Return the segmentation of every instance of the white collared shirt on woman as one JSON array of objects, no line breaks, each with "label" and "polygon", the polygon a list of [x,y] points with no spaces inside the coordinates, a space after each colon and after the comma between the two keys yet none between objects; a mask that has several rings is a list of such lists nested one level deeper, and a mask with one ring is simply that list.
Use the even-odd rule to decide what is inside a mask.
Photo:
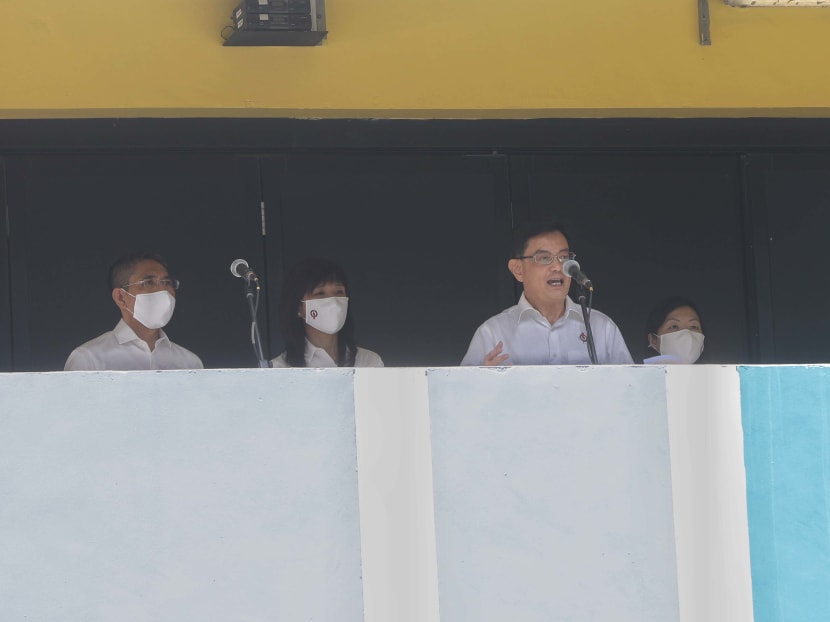
[{"label": "white collared shirt on woman", "polygon": [[[323,348],[316,347],[306,339],[305,342],[305,351],[304,355],[306,367],[313,368],[320,368],[337,367],[336,363]],[[355,358],[354,367],[384,367],[383,362],[379,355],[371,351],[358,347]],[[290,367],[287,361],[287,356],[285,352],[270,361],[273,368],[286,368]]]}]

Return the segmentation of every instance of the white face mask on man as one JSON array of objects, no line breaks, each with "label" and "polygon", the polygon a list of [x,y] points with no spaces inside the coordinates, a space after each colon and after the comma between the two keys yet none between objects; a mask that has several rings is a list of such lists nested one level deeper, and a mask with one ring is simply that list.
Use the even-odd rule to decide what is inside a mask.
[{"label": "white face mask on man", "polygon": [[685,329],[658,335],[658,351],[663,355],[670,355],[678,358],[681,363],[692,364],[696,362],[703,351],[704,337],[702,333]]},{"label": "white face mask on man", "polygon": [[305,315],[304,319],[306,324],[326,334],[336,334],[341,330],[345,323],[348,310],[348,297],[335,296],[331,297],[305,300]]},{"label": "white face mask on man", "polygon": [[125,290],[128,295],[135,297],[135,303],[133,312],[133,317],[144,326],[151,329],[158,329],[166,326],[172,317],[175,306],[175,298],[168,290],[162,290],[151,293],[139,294],[134,296]]}]

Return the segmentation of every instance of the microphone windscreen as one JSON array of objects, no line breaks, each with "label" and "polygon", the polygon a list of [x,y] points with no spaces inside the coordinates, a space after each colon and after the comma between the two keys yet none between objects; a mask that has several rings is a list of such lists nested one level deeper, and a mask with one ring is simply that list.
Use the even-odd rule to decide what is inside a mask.
[{"label": "microphone windscreen", "polygon": [[563,267],[563,271],[566,276],[573,278],[577,272],[581,270],[580,264],[576,260],[570,259],[564,263]]},{"label": "microphone windscreen", "polygon": [[243,259],[237,259],[232,262],[230,267],[230,271],[234,276],[241,277],[244,275],[245,271],[249,269],[248,263]]}]

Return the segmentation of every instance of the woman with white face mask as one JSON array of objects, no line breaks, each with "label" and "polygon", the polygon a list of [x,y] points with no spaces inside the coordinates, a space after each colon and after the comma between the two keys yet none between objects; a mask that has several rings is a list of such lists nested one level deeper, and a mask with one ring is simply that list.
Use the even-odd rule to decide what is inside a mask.
[{"label": "woman with white face mask", "polygon": [[279,326],[287,350],[271,361],[272,367],[383,367],[383,362],[376,353],[357,347],[355,343],[353,318],[349,307],[348,280],[344,271],[336,264],[325,259],[307,258],[294,265],[288,273],[282,287],[279,308]]},{"label": "woman with white face mask", "polygon": [[702,320],[694,302],[685,298],[674,296],[663,300],[654,307],[649,315],[646,326],[648,347],[648,352],[659,355],[644,359],[645,364],[692,364],[698,361],[704,347],[704,336]]}]

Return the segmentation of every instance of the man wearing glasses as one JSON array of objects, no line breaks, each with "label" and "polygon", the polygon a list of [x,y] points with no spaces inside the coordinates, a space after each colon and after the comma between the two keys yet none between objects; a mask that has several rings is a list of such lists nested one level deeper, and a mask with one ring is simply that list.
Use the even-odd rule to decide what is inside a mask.
[{"label": "man wearing glasses", "polygon": [[113,300],[123,316],[114,329],[76,348],[66,360],[65,371],[117,370],[202,369],[203,365],[200,359],[190,351],[173,343],[162,329],[171,319],[175,305],[175,295],[180,283],[177,279],[171,278],[165,260],[155,253],[141,252],[127,255],[116,261],[110,269],[109,282]]},{"label": "man wearing glasses", "polygon": [[[461,365],[479,366],[510,365],[547,365],[590,364],[585,323],[580,306],[568,297],[571,279],[563,273],[563,264],[576,256],[571,251],[563,226],[558,222],[544,221],[530,224],[517,230],[515,234],[511,258],[508,262],[508,268],[524,290],[518,304],[489,319],[477,329]],[[620,332],[611,319],[603,313],[593,310],[589,316],[599,364],[629,364],[634,363]]]}]

